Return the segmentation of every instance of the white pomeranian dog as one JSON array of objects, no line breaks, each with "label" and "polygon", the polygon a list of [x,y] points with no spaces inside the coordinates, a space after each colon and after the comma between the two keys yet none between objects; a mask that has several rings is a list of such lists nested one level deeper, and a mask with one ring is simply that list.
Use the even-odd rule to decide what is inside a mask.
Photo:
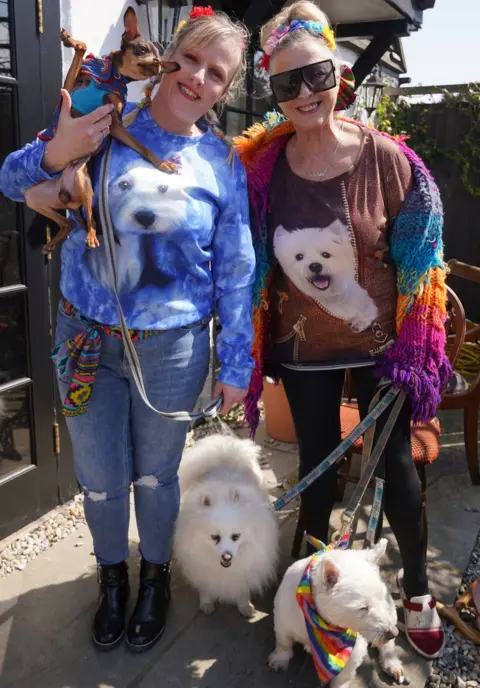
[{"label": "white pomeranian dog", "polygon": [[250,440],[242,440],[233,436],[211,435],[200,440],[183,455],[179,471],[181,502],[174,540],[174,554],[187,581],[200,593],[200,609],[207,614],[213,613],[216,601],[236,605],[242,616],[251,617],[255,611],[250,599],[252,593],[261,592],[275,577],[278,558],[279,530],[277,519],[271,508],[261,469],[258,461],[261,448]]},{"label": "white pomeranian dog", "polygon": [[[399,683],[405,683],[402,665],[396,654],[395,638],[398,634],[396,609],[392,598],[381,578],[377,562],[385,552],[387,540],[383,539],[371,550],[334,550],[326,552],[316,559],[311,569],[311,584],[313,601],[317,614],[328,624],[341,629],[348,629],[358,634],[352,652],[345,667],[330,684],[332,688],[348,688],[367,652],[368,642],[378,648],[381,668]],[[311,652],[305,617],[296,598],[297,588],[312,557],[297,561],[289,567],[276,594],[274,605],[274,622],[276,647],[269,657],[269,667],[275,670],[286,670],[293,655],[293,646],[295,642],[302,644],[307,651]]]}]

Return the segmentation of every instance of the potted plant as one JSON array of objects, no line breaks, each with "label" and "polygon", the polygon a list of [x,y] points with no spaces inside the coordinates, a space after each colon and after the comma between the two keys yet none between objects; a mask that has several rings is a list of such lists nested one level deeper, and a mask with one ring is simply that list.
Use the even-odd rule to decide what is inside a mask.
[{"label": "potted plant", "polygon": [[296,439],[293,420],[285,391],[282,382],[275,383],[271,378],[267,377],[264,380],[263,399],[265,418],[265,426],[267,434],[272,438],[279,441],[290,443],[295,443]]}]

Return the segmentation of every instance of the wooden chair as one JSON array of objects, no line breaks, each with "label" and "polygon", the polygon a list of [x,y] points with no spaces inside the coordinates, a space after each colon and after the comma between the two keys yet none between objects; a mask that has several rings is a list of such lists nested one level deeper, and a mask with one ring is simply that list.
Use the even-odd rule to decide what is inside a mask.
[{"label": "wooden chair", "polygon": [[[428,423],[416,426],[412,425],[412,455],[421,481],[424,512],[425,543],[428,538],[428,524],[426,514],[427,484],[426,473],[426,467],[436,461],[439,455],[440,423],[436,417]],[[447,286],[448,298],[448,317],[446,327],[450,337],[449,358],[453,368],[463,344],[465,335],[465,316],[463,307],[459,299],[453,290]],[[360,423],[360,418],[357,404],[352,401],[353,395],[353,389],[349,380],[348,370],[346,372],[346,384],[344,389],[348,400],[340,408],[342,440]],[[358,477],[350,474],[352,459],[354,454],[362,455],[363,447],[363,437],[359,437],[346,457],[338,472],[337,487],[337,501],[343,501],[345,483],[358,483]],[[298,558],[303,540],[305,528],[305,521],[301,506],[292,548],[292,557]]]},{"label": "wooden chair", "polygon": [[[466,390],[444,394],[440,408],[444,410],[454,410],[463,409],[464,415],[464,436],[466,457],[471,480],[473,485],[480,485],[480,473],[478,455],[478,431],[480,400],[480,371],[470,384]],[[449,260],[448,266],[452,275],[480,284],[480,268],[469,265],[456,260]],[[480,344],[480,325],[467,321],[466,326],[465,341]],[[451,334],[449,339],[454,338]]]}]

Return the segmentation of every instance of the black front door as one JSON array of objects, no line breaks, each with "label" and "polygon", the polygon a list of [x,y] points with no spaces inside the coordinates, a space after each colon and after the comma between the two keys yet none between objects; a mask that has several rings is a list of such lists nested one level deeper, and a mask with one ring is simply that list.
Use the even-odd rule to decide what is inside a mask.
[{"label": "black front door", "polygon": [[[58,267],[54,261],[45,262],[38,249],[29,249],[24,233],[33,217],[23,204],[13,202],[0,195],[0,539],[41,515],[71,495],[75,488],[68,440],[64,440],[61,453],[58,435],[66,436],[64,426],[56,427],[54,376],[49,358],[51,343],[52,317],[58,295],[55,287]],[[46,125],[54,110],[61,84],[61,53],[59,39],[59,0],[0,0],[0,164],[7,154],[35,138],[36,132]]]}]

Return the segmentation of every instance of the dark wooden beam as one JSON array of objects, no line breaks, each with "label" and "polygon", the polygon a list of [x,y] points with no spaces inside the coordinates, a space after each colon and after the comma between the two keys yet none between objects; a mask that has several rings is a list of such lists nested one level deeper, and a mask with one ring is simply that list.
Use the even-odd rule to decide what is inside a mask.
[{"label": "dark wooden beam", "polygon": [[354,38],[359,38],[372,37],[382,33],[393,33],[396,37],[409,36],[411,24],[405,19],[398,20],[371,22],[362,22],[339,24],[335,26],[335,34],[337,39]]},{"label": "dark wooden beam", "polygon": [[253,123],[253,115],[254,103],[253,99],[254,83],[254,48],[253,43],[250,43],[247,56],[246,93],[247,91],[246,100],[246,108],[249,112],[246,116],[246,127],[249,128]]},{"label": "dark wooden beam", "polygon": [[353,71],[355,78],[355,86],[358,88],[379,62],[385,53],[391,46],[396,36],[396,33],[387,32],[383,32],[374,36],[365,50],[359,57],[353,66]]},{"label": "dark wooden beam", "polygon": [[433,9],[435,5],[436,0],[412,0],[414,1],[414,5],[418,7],[419,10],[423,11],[429,9]]},{"label": "dark wooden beam", "polygon": [[249,30],[253,32],[259,28],[262,24],[270,18],[275,10],[274,3],[270,0],[251,0],[250,4],[245,13],[243,20]]}]

